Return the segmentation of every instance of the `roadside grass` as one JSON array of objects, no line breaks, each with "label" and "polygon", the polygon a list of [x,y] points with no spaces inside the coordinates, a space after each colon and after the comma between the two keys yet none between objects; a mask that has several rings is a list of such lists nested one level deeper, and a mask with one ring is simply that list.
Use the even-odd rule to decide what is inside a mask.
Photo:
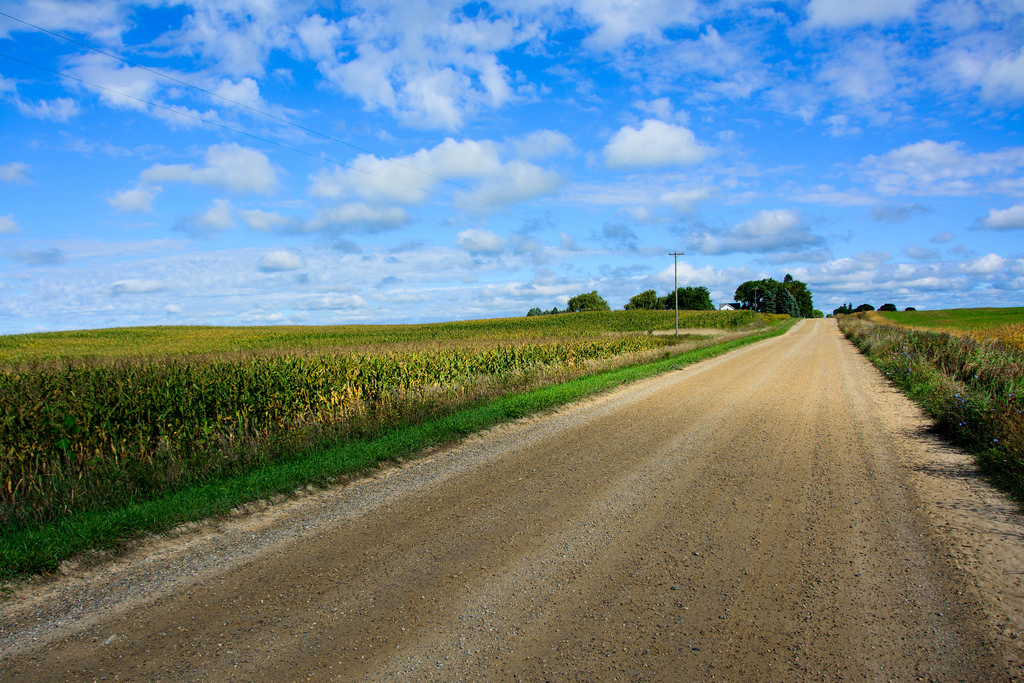
[{"label": "roadside grass", "polygon": [[444,414],[333,445],[302,451],[230,476],[216,476],[147,498],[141,497],[114,505],[73,512],[54,520],[28,524],[16,529],[4,529],[0,536],[0,582],[53,571],[75,555],[116,552],[126,541],[148,534],[162,533],[185,523],[225,515],[246,503],[294,494],[310,486],[323,487],[346,477],[366,472],[383,462],[403,460],[425,449],[447,443],[495,425],[562,406],[582,398],[728,352],[746,345],[785,333],[797,320],[788,320],[756,333],[675,354],[668,348],[661,359],[579,377],[565,382],[491,399]]},{"label": "roadside grass", "polygon": [[878,318],[859,315],[838,316],[839,328],[892,382],[925,410],[945,436],[973,454],[980,468],[993,484],[1010,494],[1019,504],[1024,503],[1024,351],[998,340],[974,338],[945,332],[926,331],[878,322]]}]

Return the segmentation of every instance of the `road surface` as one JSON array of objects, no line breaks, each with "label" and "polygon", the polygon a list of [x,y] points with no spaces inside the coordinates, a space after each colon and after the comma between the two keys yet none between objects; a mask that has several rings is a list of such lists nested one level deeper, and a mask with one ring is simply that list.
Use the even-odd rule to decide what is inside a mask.
[{"label": "road surface", "polygon": [[63,577],[22,587],[0,607],[0,680],[65,680],[411,680],[1004,680],[1021,677],[1024,525],[1014,510],[976,478],[963,456],[928,434],[926,421],[843,339],[832,320],[804,321],[788,334],[542,416],[507,425],[362,480],[143,543],[127,556],[100,565],[67,567]]}]

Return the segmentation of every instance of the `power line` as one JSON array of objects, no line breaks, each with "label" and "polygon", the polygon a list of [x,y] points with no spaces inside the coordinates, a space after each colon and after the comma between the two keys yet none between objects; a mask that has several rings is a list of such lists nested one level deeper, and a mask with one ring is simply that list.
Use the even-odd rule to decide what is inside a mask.
[{"label": "power line", "polygon": [[[309,157],[330,162],[342,166],[341,162],[327,155],[317,154],[258,135],[237,127],[207,119],[200,115],[115,90],[90,81],[0,52],[0,57],[83,84],[90,87],[170,112],[178,116],[195,120],[207,125],[223,129],[236,134],[241,135]],[[398,185],[419,191],[447,201],[456,202],[455,198],[415,185],[351,166],[351,170]],[[487,207],[460,200],[463,205],[485,211],[490,211]],[[494,211],[511,218],[516,217],[504,211],[496,210]]]},{"label": "power line", "polygon": [[[225,96],[155,69],[132,61],[119,55],[88,44],[45,28],[0,10],[0,15],[51,36],[105,56],[170,81],[254,113],[329,141],[337,143],[363,153],[376,156],[373,151],[320,131],[294,122],[289,119]],[[458,188],[472,192],[473,188],[394,159],[389,159],[388,163],[405,168]],[[21,60],[4,55],[16,61],[120,95],[165,109],[169,108],[84,81],[80,79]],[[368,175],[409,187],[416,187],[385,177],[360,170]],[[492,196],[481,194],[482,197],[493,200],[497,203],[510,205],[511,203]],[[258,136],[223,126],[221,127],[266,141]],[[281,147],[298,151],[285,145]],[[463,202],[468,206],[475,205]],[[486,209],[478,205],[476,208]]]}]

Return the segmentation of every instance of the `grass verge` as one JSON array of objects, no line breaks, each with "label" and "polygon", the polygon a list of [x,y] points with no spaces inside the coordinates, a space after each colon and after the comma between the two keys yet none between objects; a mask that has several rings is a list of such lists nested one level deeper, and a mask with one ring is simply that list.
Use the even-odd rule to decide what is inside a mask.
[{"label": "grass verge", "polygon": [[335,447],[309,451],[229,477],[206,480],[148,500],[135,500],[119,506],[72,513],[58,521],[33,525],[0,535],[0,581],[53,571],[72,556],[91,551],[116,548],[126,540],[149,533],[160,533],[187,522],[225,515],[244,503],[291,493],[310,485],[325,486],[340,477],[366,471],[382,462],[404,459],[423,449],[447,443],[495,425],[561,406],[591,395],[703,360],[786,332],[797,321],[789,320],[757,334],[666,357],[660,360],[578,378],[571,381],[505,397],[415,425],[400,427],[368,440],[348,442]]},{"label": "grass verge", "polygon": [[1024,502],[1024,353],[998,341],[982,341],[949,333],[918,330],[880,323],[864,316],[839,316],[839,328],[895,385],[925,410],[945,437],[973,454],[981,470],[994,485],[1005,491],[1020,504]]}]

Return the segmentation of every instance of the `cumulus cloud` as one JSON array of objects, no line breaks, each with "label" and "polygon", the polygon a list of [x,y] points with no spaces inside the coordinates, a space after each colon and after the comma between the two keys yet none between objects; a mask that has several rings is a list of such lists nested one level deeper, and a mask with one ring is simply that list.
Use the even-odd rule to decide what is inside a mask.
[{"label": "cumulus cloud", "polygon": [[709,231],[689,233],[686,238],[690,249],[703,254],[712,255],[741,252],[760,253],[795,250],[805,246],[822,244],[822,239],[811,233],[803,223],[799,214],[788,210],[762,210],[751,219],[726,230],[716,233]]},{"label": "cumulus cloud", "polygon": [[180,314],[184,311],[181,306],[174,304],[167,304],[164,308],[165,313],[172,315],[176,315]]},{"label": "cumulus cloud", "polygon": [[405,210],[397,207],[385,208],[372,207],[364,203],[349,203],[343,205],[319,209],[303,228],[307,231],[336,230],[343,231],[362,228],[369,232],[378,232],[396,229],[409,222],[409,215]]},{"label": "cumulus cloud", "polygon": [[574,148],[571,138],[563,133],[547,129],[543,129],[531,133],[518,140],[514,141],[513,144],[519,156],[528,159],[542,159],[566,153],[572,152]]},{"label": "cumulus cloud", "polygon": [[471,209],[481,209],[486,210],[541,196],[555,194],[563,182],[561,174],[551,170],[544,169],[523,160],[514,160],[504,165],[499,173],[481,183],[477,189],[472,191],[460,191],[455,194],[456,204]]},{"label": "cumulus cloud", "polygon": [[81,113],[78,105],[73,99],[60,97],[50,100],[43,100],[33,103],[24,101],[19,98],[15,101],[19,112],[26,116],[33,118],[58,122],[65,122]]},{"label": "cumulus cloud", "polygon": [[892,150],[880,156],[870,155],[863,159],[861,166],[868,177],[874,180],[876,189],[880,194],[889,196],[901,194],[960,196],[976,194],[990,190],[996,192],[1004,185],[1018,182],[1024,165],[1024,147],[1008,147],[986,153],[972,153],[965,149],[964,143],[957,141],[946,143],[925,140]]},{"label": "cumulus cloud", "polygon": [[923,0],[857,0],[853,3],[849,0],[811,0],[807,8],[808,17],[807,24],[812,27],[828,27],[845,28],[868,24],[884,24],[897,20],[911,18]]},{"label": "cumulus cloud", "polygon": [[212,186],[238,193],[269,193],[277,187],[277,180],[275,172],[268,158],[262,152],[233,143],[211,145],[206,152],[204,166],[198,167],[188,164],[165,165],[157,164],[143,171],[140,179],[151,183],[180,182]]},{"label": "cumulus cloud", "polygon": [[351,96],[361,99],[367,111],[384,108],[406,125],[422,128],[458,129],[468,117],[485,108],[498,108],[518,97],[512,74],[498,59],[497,54],[538,36],[541,31],[535,22],[484,6],[471,17],[449,6],[418,3],[368,3],[357,16],[337,22],[316,15],[301,22],[297,31],[305,52],[316,60],[318,69],[328,83]]},{"label": "cumulus cloud", "polygon": [[371,203],[419,204],[440,193],[436,186],[445,181],[479,181],[478,186],[457,191],[454,195],[455,202],[463,208],[489,210],[498,206],[553,193],[560,187],[563,178],[560,174],[520,159],[504,162],[500,158],[498,145],[488,140],[456,140],[448,138],[433,148],[420,150],[413,154],[384,160],[369,154],[360,155],[346,168],[324,169],[310,177],[310,195],[323,199],[340,199],[354,196]]},{"label": "cumulus cloud", "polygon": [[961,266],[962,270],[967,273],[981,275],[987,275],[999,272],[1008,264],[1006,259],[994,253],[991,253],[966,263]]},{"label": "cumulus cloud", "polygon": [[276,250],[266,253],[260,260],[257,267],[262,272],[269,273],[296,270],[302,268],[304,264],[302,257],[292,251],[282,250]]},{"label": "cumulus cloud", "polygon": [[145,294],[163,291],[167,289],[166,283],[156,280],[126,279],[115,282],[111,287],[111,294],[115,295],[130,294]]},{"label": "cumulus cloud", "polygon": [[242,210],[238,212],[242,219],[246,221],[251,229],[262,232],[285,231],[290,231],[298,228],[300,221],[296,218],[275,212],[269,212],[256,209],[250,210]]},{"label": "cumulus cloud", "polygon": [[681,213],[689,213],[693,211],[697,202],[708,198],[711,194],[710,188],[694,188],[692,189],[683,189],[675,190],[664,193],[659,197],[659,201],[672,207],[677,211]]},{"label": "cumulus cloud", "polygon": [[1022,48],[1014,55],[1004,55],[991,62],[981,75],[979,80],[982,90],[982,96],[990,100],[1013,100],[1024,98],[1024,48]]},{"label": "cumulus cloud", "polygon": [[118,192],[107,198],[108,204],[119,212],[152,212],[152,204],[156,196],[163,190],[159,186],[142,186]]},{"label": "cumulus cloud", "polygon": [[82,85],[88,90],[92,92],[110,107],[143,111],[149,110],[145,100],[152,100],[158,89],[159,77],[154,73],[145,69],[115,63],[105,55],[89,52],[73,58],[68,68],[72,75],[94,85]]},{"label": "cumulus cloud", "polygon": [[983,223],[986,228],[1001,230],[1018,229],[1024,229],[1024,205],[1016,205],[1004,210],[991,209]]},{"label": "cumulus cloud", "polygon": [[0,181],[16,183],[27,181],[29,168],[27,164],[20,162],[13,162],[5,164],[0,164]]},{"label": "cumulus cloud", "polygon": [[501,253],[507,243],[506,239],[490,231],[478,229],[468,229],[457,234],[457,242],[458,246],[473,254],[493,255]]},{"label": "cumulus cloud", "polygon": [[177,225],[175,229],[195,237],[207,237],[215,233],[227,230],[234,226],[234,220],[232,207],[229,201],[225,199],[215,199],[205,212],[186,218]]},{"label": "cumulus cloud", "polygon": [[685,127],[647,118],[639,129],[627,125],[614,134],[604,149],[605,164],[610,168],[649,167],[661,167],[671,165],[692,165],[703,161],[711,151],[698,143],[692,131]]},{"label": "cumulus cloud", "polygon": [[359,155],[348,167],[320,171],[311,178],[310,194],[318,198],[338,199],[352,194],[369,201],[388,201],[413,204],[425,201],[438,183],[444,180],[477,179],[498,173],[502,167],[496,144],[490,141],[456,140],[448,137],[434,148],[420,150],[413,154],[389,159],[382,159],[370,154]]},{"label": "cumulus cloud", "polygon": [[10,213],[5,215],[0,215],[0,234],[12,234],[18,232],[19,228],[14,218]]}]

